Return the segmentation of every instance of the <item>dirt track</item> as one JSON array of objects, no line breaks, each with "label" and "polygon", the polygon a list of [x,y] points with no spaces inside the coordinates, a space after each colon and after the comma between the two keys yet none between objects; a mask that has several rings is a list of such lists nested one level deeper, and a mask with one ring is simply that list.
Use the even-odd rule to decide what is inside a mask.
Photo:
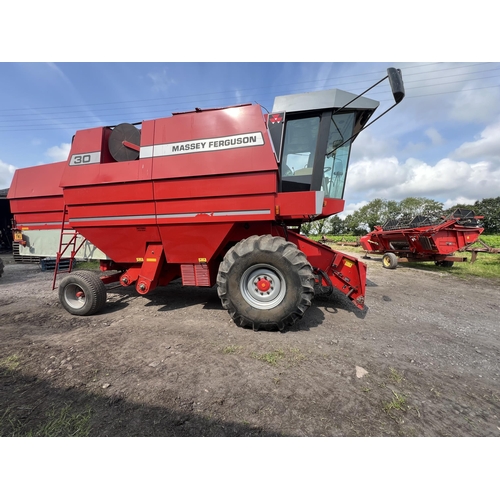
[{"label": "dirt track", "polygon": [[90,412],[90,436],[500,436],[500,328],[499,324],[500,280],[462,280],[444,273],[426,272],[403,267],[384,271],[379,260],[371,259],[368,263],[367,309],[363,314],[337,293],[328,299],[316,299],[302,320],[285,333],[254,332],[236,327],[220,304],[216,290],[188,288],[177,282],[144,297],[122,288],[109,290],[105,311],[93,317],[70,316],[59,304],[56,291],[51,290],[52,273],[40,271],[37,265],[7,262],[0,284],[0,436],[35,432],[47,421],[49,412],[67,407],[74,413]]}]

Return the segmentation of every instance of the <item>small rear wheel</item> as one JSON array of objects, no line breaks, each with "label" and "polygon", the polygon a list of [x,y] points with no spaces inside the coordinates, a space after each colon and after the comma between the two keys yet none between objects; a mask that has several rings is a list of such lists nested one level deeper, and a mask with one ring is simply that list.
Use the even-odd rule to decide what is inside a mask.
[{"label": "small rear wheel", "polygon": [[104,284],[98,275],[90,271],[76,271],[64,278],[59,285],[59,299],[63,307],[72,315],[85,316],[96,314],[106,304],[106,289]]},{"label": "small rear wheel", "polygon": [[436,261],[435,263],[436,265],[441,267],[450,268],[454,265],[454,261]]},{"label": "small rear wheel", "polygon": [[394,269],[396,268],[398,263],[398,259],[396,255],[393,253],[387,252],[389,253],[385,253],[382,259],[382,264],[384,268],[389,269]]}]

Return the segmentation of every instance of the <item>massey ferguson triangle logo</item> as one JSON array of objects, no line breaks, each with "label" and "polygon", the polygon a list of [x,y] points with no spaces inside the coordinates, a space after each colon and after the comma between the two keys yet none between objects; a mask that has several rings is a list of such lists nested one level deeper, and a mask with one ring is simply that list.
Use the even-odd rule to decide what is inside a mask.
[{"label": "massey ferguson triangle logo", "polygon": [[282,119],[283,121],[283,116],[279,114],[275,114],[270,117],[270,123],[273,124],[281,123]]}]

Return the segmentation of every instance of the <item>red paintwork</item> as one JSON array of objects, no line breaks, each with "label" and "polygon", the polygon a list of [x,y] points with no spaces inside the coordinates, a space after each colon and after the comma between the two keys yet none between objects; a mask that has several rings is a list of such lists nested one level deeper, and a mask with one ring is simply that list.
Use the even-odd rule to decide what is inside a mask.
[{"label": "red paintwork", "polygon": [[305,237],[289,231],[287,239],[296,244],[299,249],[307,255],[308,260],[313,267],[323,270],[328,274],[333,286],[345,294],[361,309],[363,308],[366,282],[366,265],[355,258],[333,250],[325,245],[319,244]]},{"label": "red paintwork", "polygon": [[[102,264],[105,269],[124,269],[119,279],[122,285],[134,284],[139,293],[145,293],[182,275],[184,284],[213,287],[219,265],[228,248],[237,242],[254,234],[272,234],[286,237],[304,252],[313,266],[322,269],[328,276],[334,286],[350,297],[358,307],[363,308],[365,288],[366,266],[356,260],[276,225],[276,221],[299,224],[313,217],[325,217],[343,211],[344,200],[323,200],[314,192],[278,193],[278,167],[260,105],[249,105],[233,108],[181,114],[141,123],[141,157],[136,161],[116,162],[111,156],[107,145],[112,129],[101,127],[76,132],[67,162],[17,170],[9,194],[18,227],[25,221],[53,223],[60,227],[64,206],[68,210],[67,227],[76,230],[113,260]],[[229,149],[206,151],[207,145],[225,136],[260,133],[264,144]],[[161,145],[189,141],[199,148],[190,153],[165,156],[150,156]],[[82,165],[82,157],[100,153],[100,161]]]},{"label": "red paintwork", "polygon": [[[384,231],[381,226],[376,226],[374,231],[360,238],[360,244],[367,252],[378,254],[392,253],[403,258],[416,261],[435,260],[451,260],[455,259],[449,256],[455,252],[460,251],[466,246],[475,242],[484,230],[481,226],[472,227],[459,224],[457,219],[450,219],[436,225],[404,229],[397,229]],[[481,216],[476,216],[476,219],[481,219]]]},{"label": "red paintwork", "polygon": [[10,201],[11,212],[15,215],[16,227],[21,230],[36,229],[61,229],[63,198],[63,191],[58,182],[66,165],[65,161],[46,165],[16,170],[8,194]]}]

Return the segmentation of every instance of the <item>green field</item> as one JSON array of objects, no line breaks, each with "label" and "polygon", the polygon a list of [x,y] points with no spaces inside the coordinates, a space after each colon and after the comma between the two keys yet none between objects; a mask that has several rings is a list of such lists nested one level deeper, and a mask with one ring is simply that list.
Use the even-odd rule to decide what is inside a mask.
[{"label": "green field", "polygon": [[400,265],[416,268],[419,268],[434,271],[441,273],[445,272],[459,277],[466,278],[472,276],[495,279],[500,280],[500,254],[489,254],[483,253],[479,254],[474,264],[470,262],[470,253],[466,253],[456,253],[455,256],[467,256],[468,261],[463,263],[454,263],[453,267],[449,268],[445,268],[438,266],[431,262],[419,263],[405,263]]},{"label": "green field", "polygon": [[500,248],[500,235],[482,235],[480,239],[486,243],[488,245],[493,248]]},{"label": "green field", "polygon": [[[500,253],[495,254],[491,253],[478,253],[475,263],[471,263],[472,252],[457,252],[454,256],[467,258],[467,262],[459,263],[454,263],[453,267],[449,268],[444,268],[440,266],[436,266],[433,262],[411,263],[400,263],[401,266],[424,269],[430,271],[434,271],[438,273],[448,273],[455,276],[465,278],[473,276],[500,280]],[[331,247],[340,251],[349,249],[362,255],[366,253],[361,247],[342,246],[342,242],[355,242],[359,239],[354,236],[337,236],[327,235],[326,239],[336,241]],[[492,248],[500,248],[500,235],[487,235],[480,237],[482,241]],[[320,241],[321,236],[312,238]],[[373,255],[374,259],[380,257]]]}]

